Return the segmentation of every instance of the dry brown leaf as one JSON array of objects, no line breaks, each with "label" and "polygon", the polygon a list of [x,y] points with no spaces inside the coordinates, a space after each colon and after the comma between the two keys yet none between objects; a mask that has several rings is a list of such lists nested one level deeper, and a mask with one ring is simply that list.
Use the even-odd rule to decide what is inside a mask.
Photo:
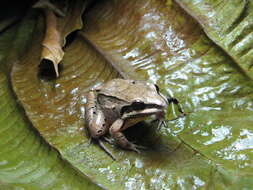
[{"label": "dry brown leaf", "polygon": [[44,39],[42,43],[43,47],[41,55],[41,63],[43,60],[47,60],[52,61],[55,71],[57,77],[59,76],[58,65],[62,59],[64,55],[64,51],[62,50],[61,35],[59,31],[57,29],[57,20],[55,15],[52,10],[45,9],[45,11],[47,27]]},{"label": "dry brown leaf", "polygon": [[40,64],[48,63],[48,62],[53,64],[54,66],[56,77],[59,77],[59,72],[58,65],[63,58],[64,54],[63,48],[65,44],[65,40],[66,36],[72,32],[77,29],[81,29],[82,25],[81,16],[84,10],[87,1],[76,0],[70,4],[68,1],[64,2],[64,6],[63,7],[64,11],[58,8],[58,5],[53,5],[50,1],[46,0],[41,0],[36,3],[33,7],[35,8],[39,8],[43,10],[46,22],[46,30],[43,42],[42,43],[43,46],[41,55],[41,59]]}]

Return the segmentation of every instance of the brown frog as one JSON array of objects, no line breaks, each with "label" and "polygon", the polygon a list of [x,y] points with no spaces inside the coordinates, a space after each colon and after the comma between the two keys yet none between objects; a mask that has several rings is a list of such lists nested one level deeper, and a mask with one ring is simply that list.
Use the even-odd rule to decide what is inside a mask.
[{"label": "brown frog", "polygon": [[139,152],[138,148],[142,148],[142,147],[128,141],[122,132],[129,127],[130,127],[152,115],[156,116],[159,121],[163,121],[169,102],[179,103],[175,98],[167,98],[162,94],[161,94],[157,85],[143,81],[120,79],[114,79],[105,83],[99,87],[89,91],[87,98],[86,111],[85,113],[86,125],[90,134],[93,139],[97,139],[100,146],[114,159],[116,158],[106,149],[101,140],[105,135],[109,133],[119,146],[123,148]]}]

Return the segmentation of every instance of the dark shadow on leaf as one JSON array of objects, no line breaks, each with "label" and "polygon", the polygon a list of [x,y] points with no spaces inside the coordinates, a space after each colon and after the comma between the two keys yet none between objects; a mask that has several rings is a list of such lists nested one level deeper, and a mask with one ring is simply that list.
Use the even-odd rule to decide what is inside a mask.
[{"label": "dark shadow on leaf", "polygon": [[168,146],[168,143],[164,142],[162,135],[157,129],[157,128],[156,124],[152,124],[144,122],[141,122],[127,129],[124,133],[129,141],[136,143],[138,145],[140,145],[145,147],[148,148],[143,151],[148,152],[162,152],[167,151],[165,152],[171,151]]},{"label": "dark shadow on leaf", "polygon": [[73,32],[71,32],[68,36],[67,34],[66,41],[64,47],[65,48],[69,46],[69,44],[70,46],[72,42],[76,39],[78,30],[77,30]]},{"label": "dark shadow on leaf", "polygon": [[[54,69],[54,66],[52,61],[47,59],[42,59],[40,65],[39,63],[38,72],[38,77],[45,80],[55,80],[57,78],[56,73]],[[62,64],[58,64],[59,73],[60,72],[61,72],[63,68]]]},{"label": "dark shadow on leaf", "polygon": [[134,142],[135,144],[143,146],[147,148],[148,149],[142,150],[141,149],[141,154],[139,154],[146,158],[145,159],[147,163],[149,163],[154,166],[156,164],[160,165],[160,164],[169,162],[168,161],[168,159],[172,159],[178,154],[176,154],[179,144],[176,146],[174,145],[178,143],[175,141],[174,137],[168,138],[169,137],[163,135],[159,132],[157,128],[157,124],[152,124],[145,122],[141,122],[127,129],[124,133],[129,141]]}]

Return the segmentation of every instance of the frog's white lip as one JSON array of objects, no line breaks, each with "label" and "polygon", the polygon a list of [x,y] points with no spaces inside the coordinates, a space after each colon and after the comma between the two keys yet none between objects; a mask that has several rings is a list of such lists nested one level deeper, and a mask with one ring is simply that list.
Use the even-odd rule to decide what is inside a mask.
[{"label": "frog's white lip", "polygon": [[124,117],[134,117],[132,118],[136,117],[140,117],[150,115],[156,115],[160,113],[162,113],[160,114],[164,113],[164,109],[160,109],[156,108],[152,107],[154,108],[146,108],[145,110],[139,111],[133,111],[128,113],[122,114],[126,116]]}]

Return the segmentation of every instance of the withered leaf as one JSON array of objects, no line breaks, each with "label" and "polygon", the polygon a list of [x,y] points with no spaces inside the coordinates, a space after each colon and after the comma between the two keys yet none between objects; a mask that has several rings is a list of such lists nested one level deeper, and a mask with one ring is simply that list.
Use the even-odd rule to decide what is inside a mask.
[{"label": "withered leaf", "polygon": [[47,1],[42,0],[37,3],[32,7],[39,8],[43,9],[46,23],[46,30],[43,42],[42,43],[43,47],[41,55],[41,64],[51,62],[54,66],[56,77],[59,77],[58,65],[63,58],[64,54],[63,48],[65,44],[65,39],[67,35],[76,30],[82,28],[82,23],[81,16],[84,10],[87,1],[83,1],[79,0],[73,1],[70,3],[65,3],[63,7],[64,11],[58,8],[60,5],[55,5]]}]

